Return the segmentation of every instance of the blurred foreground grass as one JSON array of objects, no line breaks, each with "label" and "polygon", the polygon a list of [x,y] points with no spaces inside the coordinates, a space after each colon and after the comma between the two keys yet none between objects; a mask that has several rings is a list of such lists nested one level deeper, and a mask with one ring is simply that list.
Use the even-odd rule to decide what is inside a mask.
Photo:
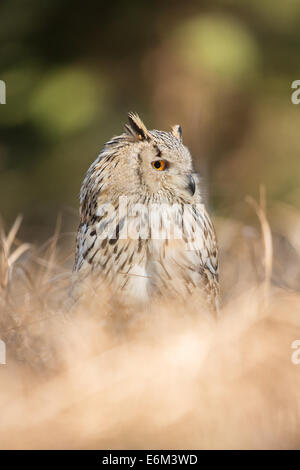
[{"label": "blurred foreground grass", "polygon": [[73,250],[60,247],[59,223],[54,235],[44,247],[34,248],[17,240],[17,232],[21,219],[17,220],[9,234],[1,235],[1,303],[0,336],[7,344],[7,365],[1,365],[0,411],[1,415],[0,434],[1,448],[201,448],[299,448],[300,440],[299,424],[300,414],[300,366],[292,363],[292,343],[300,337],[300,274],[298,237],[300,222],[300,214],[288,206],[276,206],[271,211],[282,224],[273,228],[273,273],[268,272],[271,249],[266,218],[262,217],[263,239],[259,227],[247,226],[234,219],[217,219],[217,228],[221,250],[221,270],[224,304],[221,318],[216,322],[199,310],[198,298],[192,296],[188,304],[158,302],[146,311],[140,310],[129,316],[121,308],[111,307],[109,287],[103,285],[99,293],[88,289],[86,298],[72,310],[66,309],[67,291],[70,273],[68,258],[73,257]]}]

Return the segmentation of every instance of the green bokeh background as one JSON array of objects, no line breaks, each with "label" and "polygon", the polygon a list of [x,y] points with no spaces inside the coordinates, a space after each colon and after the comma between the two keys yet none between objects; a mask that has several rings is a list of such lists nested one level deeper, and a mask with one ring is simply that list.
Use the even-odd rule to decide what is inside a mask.
[{"label": "green bokeh background", "polygon": [[259,183],[265,184],[269,202],[281,201],[300,208],[300,152],[300,107],[291,103],[291,83],[300,77],[300,0],[274,2],[270,0],[153,1],[117,0],[113,2],[65,0],[3,0],[0,4],[0,79],[7,83],[7,104],[0,107],[0,212],[8,226],[20,212],[24,214],[22,237],[37,242],[47,238],[53,231],[58,212],[63,213],[64,230],[76,230],[79,188],[85,172],[109,138],[121,132],[129,110],[138,111],[150,128],[167,129],[178,123],[182,125],[184,141],[193,153],[196,168],[203,177],[203,190],[214,214],[246,220],[251,216],[244,199],[246,194],[257,195]]}]

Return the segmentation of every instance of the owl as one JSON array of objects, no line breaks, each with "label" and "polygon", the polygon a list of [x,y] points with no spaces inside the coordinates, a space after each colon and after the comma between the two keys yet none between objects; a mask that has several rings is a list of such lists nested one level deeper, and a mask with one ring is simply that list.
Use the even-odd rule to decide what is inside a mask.
[{"label": "owl", "polygon": [[218,251],[215,231],[201,198],[201,187],[199,179],[193,169],[191,154],[182,142],[182,131],[179,125],[173,126],[170,132],[148,129],[137,114],[129,113],[125,132],[107,142],[102,151],[87,172],[80,191],[80,221],[77,236],[75,264],[73,271],[73,289],[78,291],[86,279],[92,278],[110,285],[114,297],[131,304],[148,304],[154,298],[180,298],[184,300],[194,293],[198,293],[205,306],[213,313],[218,313],[219,295],[218,266]]}]

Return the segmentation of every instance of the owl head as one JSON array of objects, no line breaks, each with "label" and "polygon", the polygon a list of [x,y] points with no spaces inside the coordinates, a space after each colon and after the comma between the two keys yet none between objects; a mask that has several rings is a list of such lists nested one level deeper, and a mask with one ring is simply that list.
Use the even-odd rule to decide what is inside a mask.
[{"label": "owl head", "polygon": [[193,203],[200,200],[197,178],[193,170],[190,152],[182,143],[182,131],[179,125],[173,126],[170,132],[155,130],[148,130],[138,115],[130,112],[128,116],[129,123],[125,125],[125,133],[112,139],[105,145],[104,150],[94,164],[94,169],[105,164],[106,159],[110,159],[111,165],[107,165],[107,169],[113,169],[113,173],[106,182],[105,186],[111,196],[124,195],[137,195],[141,198],[158,202],[172,203],[176,202]]}]

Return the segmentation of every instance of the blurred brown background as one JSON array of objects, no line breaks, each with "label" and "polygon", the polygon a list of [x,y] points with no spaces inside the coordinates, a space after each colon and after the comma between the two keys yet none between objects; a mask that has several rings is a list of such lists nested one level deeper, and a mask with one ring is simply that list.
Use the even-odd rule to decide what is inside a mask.
[{"label": "blurred brown background", "polygon": [[38,242],[47,238],[53,231],[58,212],[63,213],[64,230],[76,230],[79,188],[85,172],[110,137],[122,132],[128,110],[138,111],[150,128],[168,129],[173,124],[180,123],[183,128],[184,141],[192,151],[196,167],[204,179],[204,186],[211,208],[216,215],[236,217],[245,222],[252,214],[251,209],[243,202],[246,194],[257,195],[260,182],[266,185],[268,202],[282,201],[298,208],[300,203],[299,181],[300,177],[298,129],[300,125],[300,107],[291,103],[291,82],[300,78],[299,52],[300,48],[300,0],[277,2],[269,0],[158,1],[118,0],[113,2],[65,0],[2,0],[0,7],[0,79],[5,80],[7,88],[7,104],[0,107],[0,212],[8,226],[20,212],[24,214],[22,239]]}]

